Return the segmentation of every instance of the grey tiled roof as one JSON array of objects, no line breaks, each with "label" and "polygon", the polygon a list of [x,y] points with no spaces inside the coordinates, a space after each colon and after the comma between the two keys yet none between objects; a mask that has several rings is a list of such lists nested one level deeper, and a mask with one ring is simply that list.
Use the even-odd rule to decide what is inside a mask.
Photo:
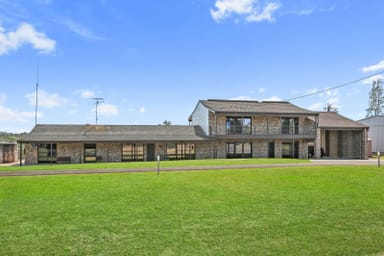
[{"label": "grey tiled roof", "polygon": [[362,124],[356,121],[354,121],[345,117],[341,115],[336,112],[319,112],[319,127],[322,128],[354,128],[352,129],[361,128],[368,128],[368,126]]},{"label": "grey tiled roof", "polygon": [[169,126],[151,125],[45,125],[39,124],[34,127],[32,131],[18,141],[23,142],[164,142],[184,142],[190,142],[206,140],[204,133],[199,126],[183,126],[173,125]]},{"label": "grey tiled roof", "polygon": [[219,113],[231,113],[254,114],[297,114],[314,115],[318,113],[304,109],[285,101],[262,101],[234,100],[201,100],[200,102],[209,109],[214,112]]}]

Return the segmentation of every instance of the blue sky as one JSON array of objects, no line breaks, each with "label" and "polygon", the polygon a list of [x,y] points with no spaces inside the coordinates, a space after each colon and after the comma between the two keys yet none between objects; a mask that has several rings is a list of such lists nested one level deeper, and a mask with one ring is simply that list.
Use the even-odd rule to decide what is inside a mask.
[{"label": "blue sky", "polygon": [[[0,0],[0,131],[18,132],[31,130],[35,122],[35,90],[39,66],[39,94],[38,123],[82,124],[95,122],[95,106],[92,97],[104,97],[104,102],[98,106],[99,124],[158,124],[168,120],[175,124],[188,124],[187,120],[199,99],[231,99],[284,100],[319,91],[384,71],[384,36],[382,31],[384,23],[381,13],[384,9],[384,0],[325,0],[321,1],[281,0],[142,0],[138,1],[98,0],[67,1],[61,0]],[[327,103],[337,106],[341,114],[356,120],[365,117],[371,83],[371,78],[347,86],[291,101],[296,105],[313,110],[322,110]]]}]

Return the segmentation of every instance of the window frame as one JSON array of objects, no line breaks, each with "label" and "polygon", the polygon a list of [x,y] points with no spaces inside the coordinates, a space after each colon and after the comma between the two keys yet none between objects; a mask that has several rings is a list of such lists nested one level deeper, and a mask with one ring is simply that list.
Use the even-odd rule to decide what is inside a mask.
[{"label": "window frame", "polygon": [[134,161],[144,161],[144,144],[128,143],[124,144],[122,144],[121,149],[121,161],[125,162]]},{"label": "window frame", "polygon": [[37,153],[38,163],[56,163],[57,161],[57,144],[51,143],[42,143],[37,145]]}]

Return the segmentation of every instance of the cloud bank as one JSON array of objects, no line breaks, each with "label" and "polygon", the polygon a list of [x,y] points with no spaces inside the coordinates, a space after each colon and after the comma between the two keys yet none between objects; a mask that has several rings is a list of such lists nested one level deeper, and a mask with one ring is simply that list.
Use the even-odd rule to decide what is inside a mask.
[{"label": "cloud bank", "polygon": [[26,23],[22,23],[15,31],[11,31],[7,32],[4,28],[0,26],[0,56],[8,53],[11,51],[16,51],[24,45],[31,45],[35,49],[39,50],[40,53],[49,53],[55,50],[56,41],[47,37],[45,33],[37,31],[31,24]]},{"label": "cloud bank", "polygon": [[271,22],[275,21],[273,14],[276,10],[280,8],[280,4],[273,2],[268,3],[263,6],[259,4],[258,0],[216,0],[215,5],[216,9],[212,9],[210,10],[212,18],[217,22],[219,22],[223,20],[231,17],[232,15],[243,16],[247,22],[259,22],[266,21]]}]

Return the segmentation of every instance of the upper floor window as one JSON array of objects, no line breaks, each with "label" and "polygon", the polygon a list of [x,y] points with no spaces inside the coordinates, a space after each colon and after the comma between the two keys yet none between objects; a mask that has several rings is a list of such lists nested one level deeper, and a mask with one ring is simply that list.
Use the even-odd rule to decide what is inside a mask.
[{"label": "upper floor window", "polygon": [[252,124],[251,117],[227,117],[226,124],[226,126],[227,134],[231,135],[238,134],[249,135],[251,134],[251,130]]},{"label": "upper floor window", "polygon": [[299,132],[299,121],[297,117],[293,118],[291,117],[282,117],[281,120],[281,133],[284,134],[298,134]]}]

